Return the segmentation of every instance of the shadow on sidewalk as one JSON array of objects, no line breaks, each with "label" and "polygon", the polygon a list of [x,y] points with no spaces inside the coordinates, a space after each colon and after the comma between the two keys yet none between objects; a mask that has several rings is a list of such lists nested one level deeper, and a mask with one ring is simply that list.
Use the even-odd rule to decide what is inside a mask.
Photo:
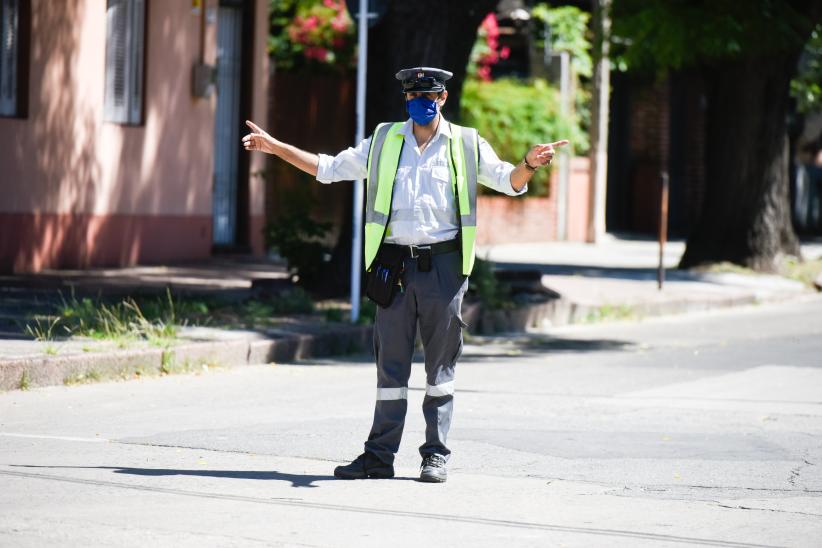
[{"label": "shadow on sidewalk", "polygon": [[[196,470],[152,468],[115,467],[105,466],[54,466],[32,465],[9,465],[16,468],[76,469],[89,469],[110,470],[117,474],[158,477],[163,476],[184,476],[207,477],[234,479],[265,480],[285,481],[290,482],[292,487],[303,487],[316,488],[315,482],[326,481],[347,481],[336,478],[332,475],[293,474],[271,470],[262,471],[246,470]],[[394,477],[395,480],[415,481],[417,478]]]},{"label": "shadow on sidewalk", "polygon": [[[616,339],[590,339],[557,337],[540,334],[517,334],[513,335],[471,336],[467,343],[468,345],[459,362],[480,362],[498,358],[525,357],[543,355],[547,353],[574,353],[631,351],[636,349],[636,342]],[[422,358],[422,354],[418,353],[414,358]],[[487,347],[488,351],[482,350]]]},{"label": "shadow on sidewalk", "polygon": [[[503,271],[536,271],[543,275],[566,276],[577,276],[593,278],[604,278],[635,281],[656,281],[658,271],[656,267],[621,267],[611,266],[607,267],[581,264],[552,264],[530,263],[494,262],[494,268]],[[696,281],[701,281],[703,277],[701,273],[673,268],[666,268],[665,272],[667,280]]]}]

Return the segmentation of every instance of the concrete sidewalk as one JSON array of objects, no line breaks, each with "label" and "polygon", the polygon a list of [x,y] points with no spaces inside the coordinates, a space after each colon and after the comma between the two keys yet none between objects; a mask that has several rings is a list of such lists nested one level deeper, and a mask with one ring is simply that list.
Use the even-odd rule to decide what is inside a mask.
[{"label": "concrete sidewalk", "polygon": [[[32,311],[42,311],[58,289],[105,295],[163,294],[168,286],[178,295],[220,295],[235,299],[252,299],[266,291],[275,292],[290,283],[282,264],[242,259],[217,259],[201,264],[123,269],[49,272],[38,275],[0,277],[0,390],[160,374],[203,368],[288,361],[370,350],[371,326],[329,322],[319,316],[283,317],[275,327],[259,330],[204,328],[182,328],[174,345],[160,347],[138,341],[124,347],[113,342],[88,339],[35,340],[22,334],[21,319]],[[695,272],[668,270],[663,291],[657,290],[656,271],[658,248],[654,241],[609,237],[599,245],[560,242],[504,245],[481,248],[478,256],[494,261],[497,269],[534,272],[544,293],[539,300],[502,311],[483,311],[476,303],[466,302],[463,313],[473,333],[513,332],[569,324],[616,320],[640,320],[648,317],[746,305],[816,297],[815,292],[800,283],[777,276]],[[684,242],[669,242],[665,254],[665,266],[674,269],[684,249]],[[822,242],[803,245],[805,258],[822,257]]]},{"label": "concrete sidewalk", "polygon": [[[304,314],[271,318],[269,325],[255,329],[180,326],[173,341],[113,340],[75,337],[67,338],[57,329],[38,340],[25,333],[25,326],[32,314],[52,314],[60,299],[102,298],[113,304],[126,297],[164,297],[168,289],[177,301],[191,299],[216,299],[222,302],[272,301],[281,290],[292,288],[289,274],[281,262],[241,257],[217,257],[204,262],[159,266],[141,266],[128,268],[49,271],[37,274],[0,276],[0,391],[31,387],[121,379],[241,365],[290,361],[367,351],[371,346],[371,326],[324,321],[322,316]],[[49,321],[44,321],[42,329],[47,330]]]},{"label": "concrete sidewalk", "polygon": [[[525,243],[481,247],[478,256],[494,262],[497,269],[516,271],[535,271],[541,274],[542,285],[559,295],[559,298],[529,318],[532,328],[609,319],[640,319],[646,317],[782,301],[814,295],[814,291],[801,283],[781,276],[730,272],[703,272],[675,270],[686,246],[683,241],[669,242],[665,247],[664,257],[665,273],[663,288],[659,290],[657,267],[659,259],[659,247],[656,241],[621,238],[609,234],[603,242],[596,245],[572,242]],[[803,244],[802,251],[805,259],[822,258],[822,241]]]}]

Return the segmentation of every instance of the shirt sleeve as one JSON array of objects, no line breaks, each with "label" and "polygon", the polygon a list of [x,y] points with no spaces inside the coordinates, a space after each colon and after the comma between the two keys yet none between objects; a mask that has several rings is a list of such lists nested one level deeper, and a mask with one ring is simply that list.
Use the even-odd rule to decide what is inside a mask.
[{"label": "shirt sleeve", "polygon": [[512,196],[524,194],[528,188],[527,184],[519,191],[515,191],[512,186],[510,176],[516,166],[499,158],[489,143],[483,138],[479,136],[479,166],[478,181],[479,183],[496,191]]},{"label": "shirt sleeve", "polygon": [[363,179],[367,176],[367,164],[368,154],[370,147],[371,138],[369,137],[360,142],[356,147],[350,147],[334,156],[323,154],[318,155],[319,159],[317,175],[316,179],[321,183],[328,184],[337,181]]}]

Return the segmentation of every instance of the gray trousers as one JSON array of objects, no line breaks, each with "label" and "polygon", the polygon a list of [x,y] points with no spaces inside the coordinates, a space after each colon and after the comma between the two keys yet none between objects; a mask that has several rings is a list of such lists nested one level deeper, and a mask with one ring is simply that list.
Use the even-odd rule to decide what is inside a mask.
[{"label": "gray trousers", "polygon": [[445,446],[453,410],[454,376],[455,365],[462,351],[462,329],[465,325],[462,320],[460,309],[469,280],[462,273],[460,251],[433,255],[431,272],[418,272],[416,259],[405,259],[403,279],[403,292],[398,292],[389,308],[377,308],[374,333],[374,346],[377,368],[377,398],[372,428],[364,448],[386,463],[391,465],[400,444],[407,407],[407,392],[418,322],[425,355],[426,391],[422,407],[426,425],[426,440],[419,450],[421,455],[437,454],[447,458],[451,451]]}]

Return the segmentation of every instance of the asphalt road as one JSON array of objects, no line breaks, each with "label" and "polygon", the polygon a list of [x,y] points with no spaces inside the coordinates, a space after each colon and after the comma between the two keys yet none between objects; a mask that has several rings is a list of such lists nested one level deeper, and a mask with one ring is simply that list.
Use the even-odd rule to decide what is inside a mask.
[{"label": "asphalt road", "polygon": [[544,335],[478,340],[469,345],[458,369],[449,482],[441,486],[416,482],[424,426],[419,408],[425,388],[421,365],[412,374],[408,420],[394,480],[340,481],[332,477],[333,466],[356,456],[371,423],[376,372],[367,358],[293,365],[268,365],[117,383],[48,388],[0,394],[0,546],[418,546],[423,543],[444,546],[820,546],[822,535],[822,299],[645,322],[562,328]]}]

